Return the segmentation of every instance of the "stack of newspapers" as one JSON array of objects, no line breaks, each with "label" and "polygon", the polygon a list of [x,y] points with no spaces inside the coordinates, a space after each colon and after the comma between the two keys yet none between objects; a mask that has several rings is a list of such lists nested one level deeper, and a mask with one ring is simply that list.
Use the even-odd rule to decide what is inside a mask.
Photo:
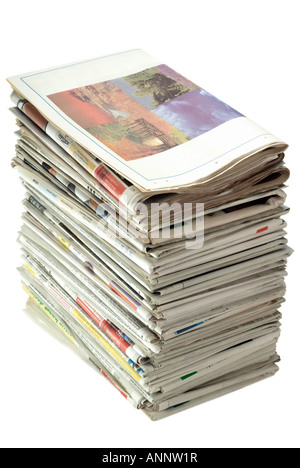
[{"label": "stack of newspapers", "polygon": [[279,357],[276,351],[280,330],[280,307],[284,300],[287,257],[292,253],[286,242],[286,223],[282,217],[286,213],[284,185],[290,174],[284,162],[285,143],[168,66],[140,49],[13,77],[8,80],[12,87],[12,111],[18,126],[16,154],[12,161],[26,192],[23,202],[22,227],[18,239],[22,254],[21,278],[23,287],[28,295],[27,311],[79,351],[133,405],[154,420],[170,415],[259,381],[275,374]]}]

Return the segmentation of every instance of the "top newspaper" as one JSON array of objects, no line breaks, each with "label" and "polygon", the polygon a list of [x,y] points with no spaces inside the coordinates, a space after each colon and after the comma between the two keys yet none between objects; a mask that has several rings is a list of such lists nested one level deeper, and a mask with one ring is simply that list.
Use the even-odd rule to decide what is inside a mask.
[{"label": "top newspaper", "polygon": [[[266,151],[277,155],[288,147],[285,143],[203,89],[144,51],[138,49],[12,77],[7,79],[21,100],[29,101],[42,115],[41,127],[99,182],[103,182],[104,173],[112,193],[121,201],[136,195],[136,187],[140,192],[188,191],[194,186],[206,184],[223,177],[235,167],[243,166],[244,160]],[[133,187],[108,176],[111,168],[132,183]],[[30,118],[30,107],[25,112]]]}]

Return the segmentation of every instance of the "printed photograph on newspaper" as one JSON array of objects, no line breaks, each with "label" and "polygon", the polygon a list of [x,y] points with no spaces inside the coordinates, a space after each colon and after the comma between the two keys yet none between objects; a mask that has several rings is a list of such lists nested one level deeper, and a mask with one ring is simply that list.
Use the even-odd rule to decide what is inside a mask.
[{"label": "printed photograph on newspaper", "polygon": [[73,149],[72,141],[76,141],[77,147],[72,156],[93,175],[99,163],[105,164],[144,192],[178,189],[182,191],[191,186],[215,177],[231,163],[240,161],[270,145],[279,147],[284,144],[271,134],[204,89],[142,50],[138,49],[22,75],[15,76],[8,79],[20,100],[25,99],[40,113],[46,123],[46,131],[52,138],[64,143],[66,148]]},{"label": "printed photograph on newspaper", "polygon": [[127,161],[142,158],[163,152],[190,140],[241,114],[165,65],[159,65],[142,71],[138,73],[113,80],[94,84],[54,94],[47,96],[50,100],[75,122]]}]

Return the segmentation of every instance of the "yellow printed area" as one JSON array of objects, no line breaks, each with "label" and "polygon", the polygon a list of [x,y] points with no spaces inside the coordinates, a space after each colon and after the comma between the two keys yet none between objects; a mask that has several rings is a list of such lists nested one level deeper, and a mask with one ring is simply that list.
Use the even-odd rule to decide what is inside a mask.
[{"label": "yellow printed area", "polygon": [[30,270],[30,271],[35,277],[36,273],[35,270],[34,272],[25,262],[24,266],[29,270]]},{"label": "yellow printed area", "polygon": [[76,341],[70,333],[64,326],[60,321],[46,305],[32,292],[23,284],[22,285],[22,286],[25,291],[40,308],[42,310],[46,313],[46,314],[59,329],[74,345],[76,345]]},{"label": "yellow printed area", "polygon": [[93,335],[96,339],[114,358],[133,376],[135,380],[140,381],[141,377],[117,352],[99,333],[95,330],[85,318],[77,309],[73,309],[73,314],[84,327],[87,330]]},{"label": "yellow printed area", "polygon": [[76,144],[72,143],[69,147],[68,151],[71,156],[79,162],[82,166],[86,168],[87,171],[91,174],[93,174],[96,167],[97,167],[95,163],[83,152],[80,149]]},{"label": "yellow printed area", "polygon": [[60,244],[69,250],[69,247],[70,245],[65,239],[58,235],[57,238]]}]

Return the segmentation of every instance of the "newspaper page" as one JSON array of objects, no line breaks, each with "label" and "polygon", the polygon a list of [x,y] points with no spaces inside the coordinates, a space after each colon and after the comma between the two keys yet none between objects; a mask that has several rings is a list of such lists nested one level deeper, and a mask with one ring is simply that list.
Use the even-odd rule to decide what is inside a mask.
[{"label": "newspaper page", "polygon": [[165,191],[193,185],[219,175],[244,159],[267,148],[274,148],[274,154],[286,150],[286,144],[171,68],[142,50],[138,49],[13,77],[7,79],[17,94],[16,103],[18,107],[27,107],[26,114],[34,120],[35,111],[39,110],[39,125],[50,136],[67,150],[72,157],[100,182],[110,186],[120,201],[136,194],[135,187],[125,185],[120,178],[110,172],[110,167],[142,191]]}]

